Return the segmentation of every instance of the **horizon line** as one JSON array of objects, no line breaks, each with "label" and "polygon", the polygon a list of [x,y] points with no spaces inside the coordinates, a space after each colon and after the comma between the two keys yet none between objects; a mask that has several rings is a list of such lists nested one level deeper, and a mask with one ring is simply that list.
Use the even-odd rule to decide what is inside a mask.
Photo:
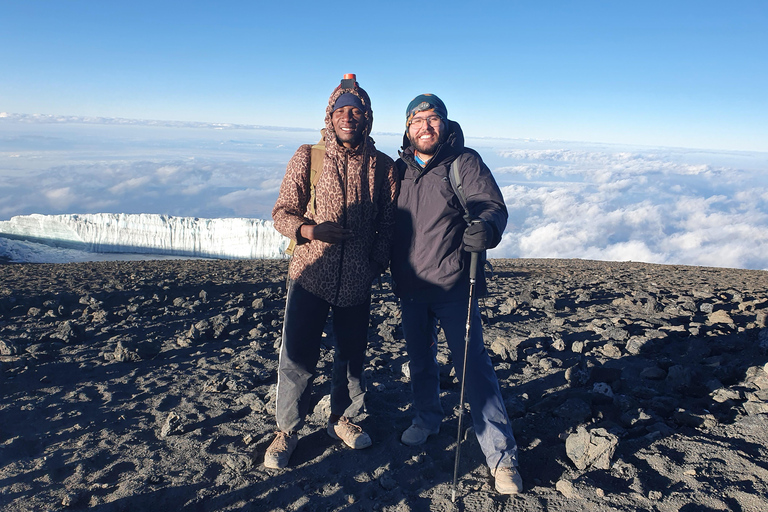
[{"label": "horizon line", "polygon": [[[197,121],[183,121],[114,117],[53,114],[0,112],[0,122],[7,120],[26,122],[30,124],[68,124],[156,126],[171,128],[192,128],[222,130],[269,130],[289,132],[313,132],[319,129],[314,128],[233,123]],[[466,139],[535,142],[555,142],[602,145],[620,147],[657,148],[693,150],[708,152],[749,153],[768,154],[768,151],[749,149],[720,149],[683,146],[669,146],[634,143],[623,143],[547,138],[519,137],[465,136]],[[370,135],[397,136],[403,136],[400,132],[374,132]]]}]

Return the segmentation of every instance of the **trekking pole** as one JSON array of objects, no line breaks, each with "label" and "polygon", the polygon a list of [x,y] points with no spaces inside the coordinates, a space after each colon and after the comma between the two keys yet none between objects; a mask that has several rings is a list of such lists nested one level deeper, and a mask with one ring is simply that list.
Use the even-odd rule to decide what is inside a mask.
[{"label": "trekking pole", "polygon": [[464,411],[464,398],[468,348],[470,339],[471,321],[477,271],[478,259],[478,252],[472,252],[470,263],[470,278],[469,297],[465,335],[465,341],[463,361],[463,366],[461,380],[459,409],[457,443],[456,446],[454,472],[452,490],[452,502],[455,503],[456,497],[458,475],[462,434],[462,423]]}]

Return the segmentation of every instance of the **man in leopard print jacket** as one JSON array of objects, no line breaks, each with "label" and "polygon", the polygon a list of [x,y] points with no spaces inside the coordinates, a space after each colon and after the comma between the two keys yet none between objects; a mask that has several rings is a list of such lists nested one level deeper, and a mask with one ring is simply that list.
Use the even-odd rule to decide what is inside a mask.
[{"label": "man in leopard print jacket", "polygon": [[368,95],[357,83],[353,75],[347,75],[330,97],[326,111],[324,136],[325,154],[321,173],[315,186],[314,207],[309,209],[311,145],[302,145],[289,162],[273,212],[274,226],[282,234],[297,242],[289,268],[289,286],[279,361],[276,406],[277,433],[265,456],[265,467],[285,468],[298,441],[297,431],[301,428],[308,412],[311,382],[318,362],[323,329],[330,309],[332,309],[335,346],[328,434],[355,449],[371,446],[370,437],[351,421],[363,408],[365,386],[362,375],[367,339],[372,281],[388,267],[398,187],[393,160],[376,149],[370,136],[373,117]]}]

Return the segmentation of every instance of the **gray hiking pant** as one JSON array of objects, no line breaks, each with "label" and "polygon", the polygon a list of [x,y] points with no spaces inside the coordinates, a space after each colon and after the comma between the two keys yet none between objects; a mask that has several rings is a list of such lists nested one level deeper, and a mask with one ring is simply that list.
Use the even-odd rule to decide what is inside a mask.
[{"label": "gray hiking pant", "polygon": [[278,428],[285,432],[296,431],[301,428],[308,413],[311,391],[311,383],[315,375],[320,353],[323,330],[330,310],[332,310],[332,322],[335,341],[331,393],[331,414],[353,417],[360,413],[364,407],[365,385],[363,377],[363,366],[367,344],[370,303],[370,298],[362,304],[349,307],[334,306],[310,293],[294,282],[290,282],[284,319],[282,343],[279,358],[276,406],[276,419]]}]

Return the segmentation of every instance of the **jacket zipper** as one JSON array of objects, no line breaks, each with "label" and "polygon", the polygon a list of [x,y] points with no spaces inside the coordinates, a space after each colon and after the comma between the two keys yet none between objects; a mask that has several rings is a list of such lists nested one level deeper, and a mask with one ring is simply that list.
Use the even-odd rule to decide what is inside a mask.
[{"label": "jacket zipper", "polygon": [[[342,227],[346,229],[347,213],[347,198],[348,176],[348,153],[345,152],[345,156],[343,170],[343,189],[342,194],[343,202],[343,206],[342,213],[343,211]],[[345,241],[342,241],[340,251],[339,268],[336,288],[335,297],[335,302],[338,303],[339,296],[342,277],[345,248]]]}]

